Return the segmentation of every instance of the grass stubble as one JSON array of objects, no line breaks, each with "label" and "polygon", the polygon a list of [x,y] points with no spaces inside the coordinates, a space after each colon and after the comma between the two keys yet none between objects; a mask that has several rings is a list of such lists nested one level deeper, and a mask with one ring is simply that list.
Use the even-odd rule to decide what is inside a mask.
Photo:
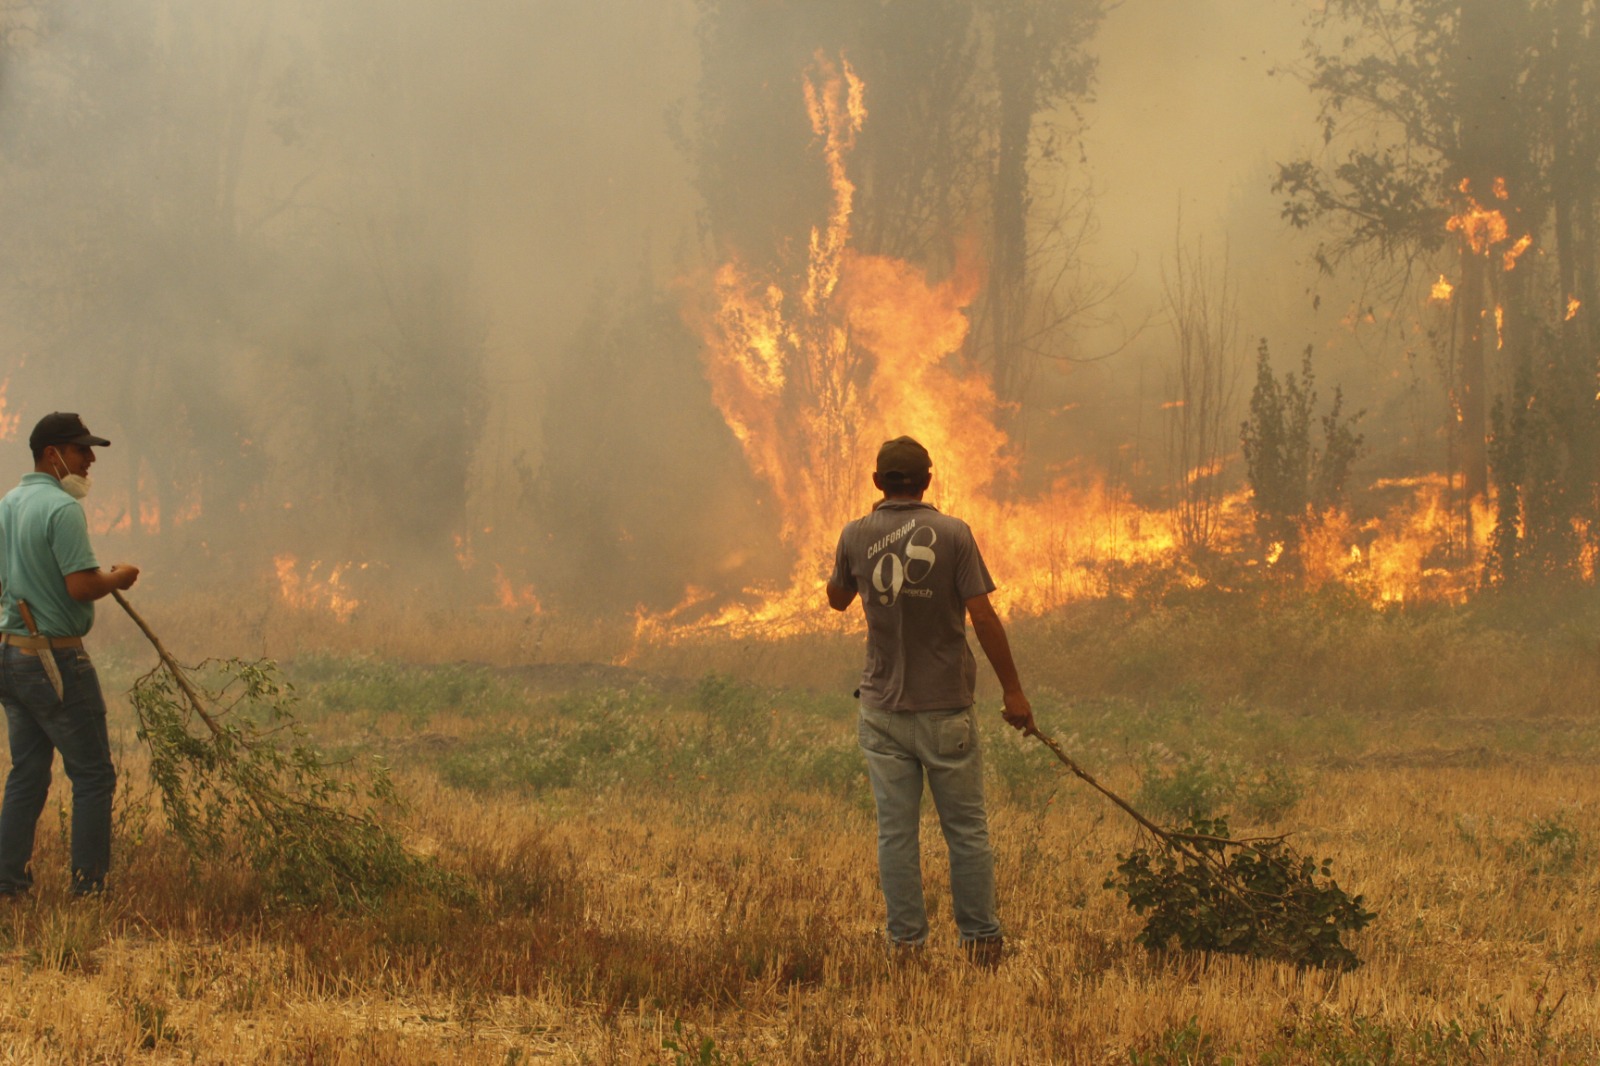
[{"label": "grass stubble", "polygon": [[[111,625],[97,646],[121,769],[115,891],[91,903],[66,899],[63,778],[41,825],[34,898],[0,908],[0,1063],[1033,1062],[1523,1063],[1600,1061],[1600,820],[1595,698],[1600,695],[1600,649],[1575,626],[1491,625],[1457,612],[1410,618],[1356,615],[1337,605],[1230,614],[1218,607],[1120,612],[1103,605],[1013,627],[1042,723],[1114,788],[1151,797],[1203,764],[1211,802],[1240,811],[1268,766],[1296,785],[1257,828],[1290,832],[1301,851],[1333,857],[1340,882],[1380,914],[1351,944],[1365,965],[1345,974],[1240,958],[1148,953],[1132,942],[1140,923],[1103,884],[1119,855],[1140,843],[1129,820],[1062,773],[1047,751],[985,717],[991,816],[1010,954],[994,974],[967,967],[953,944],[942,843],[930,810],[924,824],[924,864],[935,936],[925,961],[898,967],[883,957],[871,811],[847,693],[858,637],[804,641],[786,666],[782,646],[732,642],[637,653],[634,671],[522,658],[514,645],[484,657],[475,629],[419,619],[431,642],[389,617],[384,655],[365,657],[338,640],[320,657],[304,642],[258,650],[291,657],[307,723],[329,749],[382,753],[407,801],[408,839],[480,889],[470,906],[403,894],[363,914],[276,906],[245,871],[191,868],[161,827],[121,686],[147,664],[135,639]],[[563,639],[589,654],[590,633]],[[208,619],[212,644],[231,635]]]}]

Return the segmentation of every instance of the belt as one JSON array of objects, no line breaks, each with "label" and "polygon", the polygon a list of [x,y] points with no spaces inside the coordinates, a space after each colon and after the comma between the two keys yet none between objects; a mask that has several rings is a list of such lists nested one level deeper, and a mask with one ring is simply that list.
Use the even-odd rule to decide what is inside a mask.
[{"label": "belt", "polygon": [[82,637],[34,636],[10,633],[0,633],[0,644],[12,645],[23,651],[36,654],[39,650],[47,647],[54,649],[83,648],[84,642]]}]

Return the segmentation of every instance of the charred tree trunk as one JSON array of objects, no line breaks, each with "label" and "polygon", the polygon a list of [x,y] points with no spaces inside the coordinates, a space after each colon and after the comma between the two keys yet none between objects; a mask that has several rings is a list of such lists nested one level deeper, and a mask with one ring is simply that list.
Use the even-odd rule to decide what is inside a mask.
[{"label": "charred tree trunk", "polygon": [[1458,392],[1453,404],[1461,441],[1459,455],[1465,495],[1469,501],[1482,498],[1487,493],[1486,408],[1485,396],[1486,364],[1484,349],[1487,312],[1486,308],[1485,259],[1464,245],[1461,255],[1462,282],[1458,289],[1461,343],[1458,358]]},{"label": "charred tree trunk", "polygon": [[1579,359],[1592,341],[1593,332],[1589,325],[1600,295],[1596,285],[1595,211],[1597,198],[1596,168],[1600,163],[1600,148],[1595,133],[1597,95],[1600,91],[1600,41],[1596,37],[1592,15],[1586,17],[1587,0],[1562,0],[1557,8],[1553,50],[1556,66],[1550,93],[1553,162],[1550,182],[1562,299],[1578,301],[1576,307],[1563,311],[1563,342],[1569,354]]},{"label": "charred tree trunk", "polygon": [[999,97],[998,141],[993,200],[993,229],[988,299],[992,338],[995,394],[1000,406],[997,423],[1006,427],[1020,402],[1025,379],[1025,358],[1020,346],[1027,280],[1028,161],[1037,96],[1037,67],[1030,16],[1024,5],[1003,5],[996,16],[994,53]]},{"label": "charred tree trunk", "polygon": [[1549,186],[1558,277],[1559,352],[1564,382],[1573,394],[1565,398],[1571,409],[1569,484],[1574,497],[1572,511],[1586,522],[1589,548],[1600,546],[1600,401],[1591,385],[1600,371],[1593,345],[1595,336],[1590,325],[1595,309],[1595,223],[1597,146],[1594,132],[1596,92],[1600,90],[1600,59],[1588,0],[1558,0],[1553,11],[1549,76],[1545,90],[1551,153]]},{"label": "charred tree trunk", "polygon": [[[1527,183],[1522,180],[1526,156],[1517,154],[1515,102],[1518,57],[1513,46],[1522,3],[1503,0],[1462,0],[1454,77],[1460,88],[1459,151],[1457,159],[1462,191],[1486,208],[1503,212],[1513,241],[1524,232],[1516,198],[1526,195]],[[1488,353],[1490,344],[1498,345],[1501,332],[1496,321],[1495,285],[1489,276],[1500,268],[1488,247],[1475,248],[1463,234],[1462,336],[1460,420],[1463,483],[1469,500],[1485,498],[1488,488],[1486,403],[1490,389]]]}]

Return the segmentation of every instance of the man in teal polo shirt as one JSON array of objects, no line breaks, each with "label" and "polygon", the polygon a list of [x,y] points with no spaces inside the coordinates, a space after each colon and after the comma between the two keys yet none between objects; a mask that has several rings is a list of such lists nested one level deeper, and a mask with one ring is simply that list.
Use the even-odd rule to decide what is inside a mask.
[{"label": "man in teal polo shirt", "polygon": [[101,571],[89,541],[86,517],[79,502],[89,489],[88,470],[95,460],[93,448],[110,442],[89,432],[78,414],[56,412],[42,418],[29,437],[35,467],[0,502],[0,700],[6,712],[11,763],[0,808],[0,896],[20,896],[32,887],[31,861],[37,822],[46,801],[55,751],[59,751],[73,790],[70,860],[74,895],[101,891],[110,864],[111,812],[116,776],[109,747],[105,704],[96,672],[82,643],[94,621],[93,601],[135,584],[139,569],[122,563]]}]

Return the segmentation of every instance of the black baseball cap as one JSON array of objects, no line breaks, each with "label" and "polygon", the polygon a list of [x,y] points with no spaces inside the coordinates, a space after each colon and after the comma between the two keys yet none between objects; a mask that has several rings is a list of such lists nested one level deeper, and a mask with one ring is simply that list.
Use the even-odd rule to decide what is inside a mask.
[{"label": "black baseball cap", "polygon": [[109,441],[91,433],[77,413],[54,412],[43,417],[34,428],[29,439],[30,448],[36,451],[51,445],[72,444],[87,446],[109,446]]},{"label": "black baseball cap", "polygon": [[928,475],[931,469],[931,459],[928,452],[919,442],[908,436],[901,436],[883,443],[878,453],[875,472],[882,477],[900,481],[919,481]]}]

